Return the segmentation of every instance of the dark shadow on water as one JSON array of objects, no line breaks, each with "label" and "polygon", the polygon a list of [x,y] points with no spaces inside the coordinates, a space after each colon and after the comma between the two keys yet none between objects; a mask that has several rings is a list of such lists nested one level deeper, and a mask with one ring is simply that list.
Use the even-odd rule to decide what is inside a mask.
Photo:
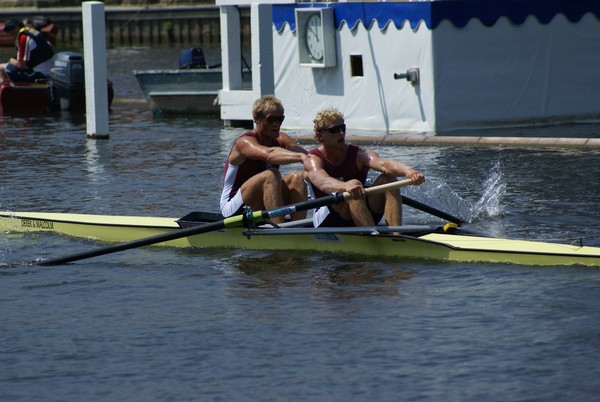
[{"label": "dark shadow on water", "polygon": [[250,298],[265,297],[277,297],[290,289],[314,294],[317,299],[351,299],[357,297],[376,295],[397,296],[400,292],[399,285],[402,281],[410,279],[414,276],[413,272],[402,267],[403,263],[395,263],[388,261],[367,261],[358,257],[353,258],[330,254],[316,253],[309,255],[298,252],[280,251],[276,252],[246,252],[242,255],[233,256],[228,262],[239,274],[234,282],[234,288],[240,291],[252,290],[245,295]]}]

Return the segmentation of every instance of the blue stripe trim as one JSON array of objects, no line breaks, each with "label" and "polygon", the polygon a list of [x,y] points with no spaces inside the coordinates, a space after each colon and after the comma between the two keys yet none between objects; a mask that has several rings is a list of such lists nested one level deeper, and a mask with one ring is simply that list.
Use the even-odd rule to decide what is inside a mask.
[{"label": "blue stripe trim", "polygon": [[[393,3],[381,2],[349,3],[337,3],[327,5],[334,10],[335,26],[338,30],[344,21],[352,29],[360,22],[369,29],[375,21],[382,30],[391,20],[398,29],[407,21],[414,31],[422,21],[430,29],[435,29],[443,20],[448,20],[456,27],[463,27],[472,19],[477,19],[486,26],[491,27],[502,17],[507,17],[514,25],[520,25],[530,16],[534,16],[542,24],[548,24],[557,14],[562,14],[572,22],[577,22],[587,13],[592,13],[600,20],[600,1],[596,0],[440,0],[436,1],[404,2]],[[292,31],[296,30],[294,8],[309,8],[311,4],[274,4],[273,9],[273,22],[277,31],[281,31],[287,23]],[[315,8],[327,6],[324,4],[314,4]]]}]

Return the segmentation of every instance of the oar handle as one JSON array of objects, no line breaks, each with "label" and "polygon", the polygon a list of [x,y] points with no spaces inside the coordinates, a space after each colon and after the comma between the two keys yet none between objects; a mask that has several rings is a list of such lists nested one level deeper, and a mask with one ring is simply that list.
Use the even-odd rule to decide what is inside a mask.
[{"label": "oar handle", "polygon": [[[413,179],[404,179],[404,180],[388,183],[368,188],[365,190],[367,194],[375,194],[383,192],[391,191],[403,187],[414,184]],[[344,198],[347,200],[351,198],[350,193],[344,193]]]},{"label": "oar handle", "polygon": [[[261,211],[253,212],[251,217],[249,218],[252,222],[257,223],[267,219],[281,216],[320,207],[322,206],[336,204],[341,202],[350,200],[352,197],[351,193],[347,192],[338,192],[327,196],[305,201],[269,211]],[[412,179],[405,179],[405,180],[388,183],[372,187],[366,189],[367,194],[374,194],[394,190],[414,183]],[[230,227],[228,224],[226,227]]]}]

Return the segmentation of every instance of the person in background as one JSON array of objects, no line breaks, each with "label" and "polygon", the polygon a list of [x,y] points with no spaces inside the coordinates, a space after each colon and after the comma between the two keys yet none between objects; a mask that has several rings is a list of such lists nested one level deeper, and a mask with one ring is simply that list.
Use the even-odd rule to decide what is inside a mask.
[{"label": "person in background", "polygon": [[323,226],[327,227],[370,226],[377,225],[383,216],[389,226],[398,226],[402,224],[402,200],[399,190],[369,195],[365,191],[365,184],[369,170],[372,169],[381,173],[375,180],[373,185],[380,185],[396,181],[396,176],[404,176],[417,184],[423,183],[425,179],[421,173],[412,168],[394,160],[381,158],[374,152],[345,142],[346,128],[343,114],[335,108],[328,108],[317,113],[314,123],[315,138],[320,144],[317,148],[310,150],[304,162],[304,167],[316,198],[337,192],[349,192],[352,196],[351,200],[334,205],[318,208],[313,214],[313,223],[315,227]]},{"label": "person in background", "polygon": [[17,51],[17,58],[12,58],[6,63],[0,65],[0,73],[4,74],[15,82],[33,83],[33,82],[45,80],[49,77],[53,59],[54,51],[51,45],[47,40],[44,34],[30,27],[25,26],[19,19],[10,19],[4,23],[3,31],[14,34]]},{"label": "person in background", "polygon": [[[224,175],[224,182],[220,202],[221,213],[225,218],[242,213],[247,206],[253,211],[274,209],[286,205],[306,200],[307,192],[303,171],[292,171],[283,179],[279,170],[280,165],[303,163],[306,156],[306,150],[290,137],[280,130],[284,117],[284,109],[281,102],[273,96],[267,94],[254,102],[253,109],[254,130],[244,133],[236,139],[226,159]],[[306,211],[292,214],[292,219],[303,219],[306,215]],[[284,217],[273,218],[273,222],[280,223],[284,222]]]}]

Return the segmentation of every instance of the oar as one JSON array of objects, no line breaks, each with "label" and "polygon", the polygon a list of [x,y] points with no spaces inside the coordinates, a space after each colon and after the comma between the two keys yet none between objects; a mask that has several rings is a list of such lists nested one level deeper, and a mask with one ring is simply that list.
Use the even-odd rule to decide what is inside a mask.
[{"label": "oar", "polygon": [[[140,239],[102,248],[83,252],[64,257],[34,261],[33,264],[45,266],[65,264],[71,262],[140,247],[151,245],[222,229],[242,227],[262,222],[268,219],[337,203],[351,199],[351,194],[346,192],[339,192],[327,196],[294,204],[271,210],[258,211],[234,216],[215,222],[189,228],[177,230],[167,233]],[[400,181],[377,186],[366,189],[367,194],[373,194],[388,191],[412,184],[412,180],[408,179]]]},{"label": "oar", "polygon": [[403,195],[402,196],[403,203],[414,208],[438,217],[448,221],[459,225],[468,222],[458,217],[451,215],[433,207],[427,205]]}]

